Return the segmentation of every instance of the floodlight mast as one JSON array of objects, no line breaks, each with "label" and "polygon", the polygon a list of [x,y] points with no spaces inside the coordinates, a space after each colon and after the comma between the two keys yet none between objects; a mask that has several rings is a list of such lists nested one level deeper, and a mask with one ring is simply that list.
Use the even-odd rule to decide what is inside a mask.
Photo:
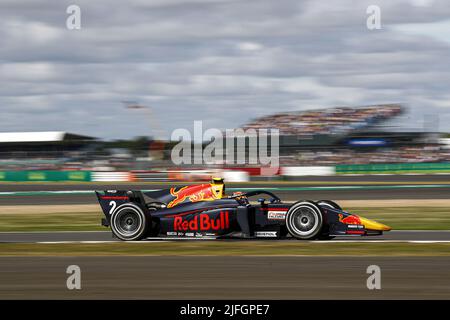
[{"label": "floodlight mast", "polygon": [[137,101],[122,101],[123,105],[124,103],[125,108],[135,110],[142,110],[146,113],[148,117],[151,130],[151,134],[149,135],[153,135],[155,141],[156,140],[163,140],[166,132],[159,126],[159,123],[155,116],[153,112],[153,107],[146,105],[139,104]]}]

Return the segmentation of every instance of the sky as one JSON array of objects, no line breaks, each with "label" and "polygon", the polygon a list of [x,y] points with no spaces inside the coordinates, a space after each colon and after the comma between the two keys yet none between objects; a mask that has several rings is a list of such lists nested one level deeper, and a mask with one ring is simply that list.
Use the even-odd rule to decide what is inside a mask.
[{"label": "sky", "polygon": [[[262,0],[110,0],[106,1],[70,0],[0,0],[0,132],[30,131],[65,131],[108,139],[128,138],[144,135],[159,135],[168,138],[177,127],[192,130],[194,120],[202,120],[204,128],[232,128],[240,126],[253,118],[277,112],[386,103],[404,103],[409,111],[393,124],[407,130],[424,130],[424,119],[434,119],[433,130],[450,132],[450,0],[344,0],[340,1]],[[81,29],[67,29],[67,6],[78,5],[81,11]],[[381,29],[368,30],[366,21],[369,16],[366,12],[368,5],[377,5],[380,9]],[[125,109],[123,101],[134,101],[151,109]]]}]

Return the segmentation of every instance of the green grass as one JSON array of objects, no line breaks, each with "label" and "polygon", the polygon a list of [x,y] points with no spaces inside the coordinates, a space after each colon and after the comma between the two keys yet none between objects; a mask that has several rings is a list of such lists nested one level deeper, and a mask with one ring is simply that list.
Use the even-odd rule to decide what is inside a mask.
[{"label": "green grass", "polygon": [[0,232],[11,231],[106,231],[107,229],[99,224],[103,215],[101,212],[94,212],[72,213],[64,212],[62,213],[53,213],[9,214],[0,214]]},{"label": "green grass", "polygon": [[[69,212],[55,213],[36,212],[30,213],[11,214],[5,213],[0,213],[0,231],[103,231],[108,230],[100,225],[100,221],[103,215],[100,211],[93,211],[92,212],[74,213]],[[377,207],[369,208],[351,207],[346,210],[391,226],[395,230],[450,230],[450,208],[444,207]]]},{"label": "green grass", "polygon": [[120,242],[113,243],[79,244],[30,244],[18,243],[12,244],[0,243],[0,256],[116,256],[120,255],[137,256],[149,256],[153,255],[178,256],[206,255],[211,256],[240,256],[244,255],[255,256],[375,256],[450,256],[450,243],[436,243],[432,244],[424,243],[329,243],[293,241],[209,241],[191,241],[149,242],[128,243]]}]

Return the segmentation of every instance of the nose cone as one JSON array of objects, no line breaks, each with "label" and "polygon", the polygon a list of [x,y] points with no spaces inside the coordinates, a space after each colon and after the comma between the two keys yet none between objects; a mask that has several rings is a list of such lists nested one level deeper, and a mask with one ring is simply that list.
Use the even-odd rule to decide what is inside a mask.
[{"label": "nose cone", "polygon": [[361,222],[367,230],[384,231],[390,231],[392,228],[388,226],[366,218],[360,217]]}]

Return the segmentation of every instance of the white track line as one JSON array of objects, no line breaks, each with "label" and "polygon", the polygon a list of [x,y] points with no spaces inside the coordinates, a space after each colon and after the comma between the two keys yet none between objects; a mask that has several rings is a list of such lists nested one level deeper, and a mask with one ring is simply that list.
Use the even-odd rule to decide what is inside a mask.
[{"label": "white track line", "polygon": [[[111,231],[96,231],[94,230],[88,231],[84,230],[86,231],[1,231],[0,234],[44,234],[63,233],[61,234],[68,233],[80,234],[87,233],[111,233]],[[450,233],[450,230],[391,230],[388,234],[395,233],[405,233],[403,232],[413,233],[417,232],[418,233]],[[151,239],[161,239],[159,238],[148,238]]]},{"label": "white track line", "polygon": [[[0,234],[9,234],[13,233],[20,234],[38,234],[43,233],[41,234],[63,233],[73,233],[77,234],[90,233],[111,233],[111,231],[106,231],[108,230],[102,231],[89,230],[71,231],[67,231],[61,230],[63,231],[1,231]],[[450,233],[450,230],[444,230],[446,229],[442,230],[392,230],[387,234],[396,233],[411,232],[426,233],[441,232],[446,233]],[[159,239],[157,238],[148,238],[151,239]]]},{"label": "white track line", "polygon": [[309,243],[450,243],[450,240],[328,240],[326,241],[309,241]]},{"label": "white track line", "polygon": [[89,231],[84,230],[86,231],[4,231],[0,232],[0,234],[49,234],[58,233],[62,234],[67,233],[81,234],[86,233],[111,233],[111,231],[97,231],[93,230]]},{"label": "white track line", "polygon": [[[106,241],[51,241],[29,242],[15,242],[18,243],[25,243],[48,244],[93,244],[116,243],[139,244],[159,243],[166,242],[173,242],[183,240],[213,240],[211,239],[169,239],[167,240],[162,240],[140,241],[122,241],[118,240],[116,241],[112,240]],[[450,240],[331,240],[327,241],[313,241],[297,242],[300,243],[312,243],[316,244],[333,243],[410,243],[425,244],[446,243],[450,243]]]},{"label": "white track line", "polygon": [[108,241],[51,241],[31,242],[15,242],[15,244],[20,243],[25,243],[46,244],[94,244],[115,243],[125,243],[130,244],[149,243],[154,243],[169,242],[167,241],[150,241],[146,242],[140,241],[122,241],[118,240],[114,241],[115,240],[110,240]]}]

